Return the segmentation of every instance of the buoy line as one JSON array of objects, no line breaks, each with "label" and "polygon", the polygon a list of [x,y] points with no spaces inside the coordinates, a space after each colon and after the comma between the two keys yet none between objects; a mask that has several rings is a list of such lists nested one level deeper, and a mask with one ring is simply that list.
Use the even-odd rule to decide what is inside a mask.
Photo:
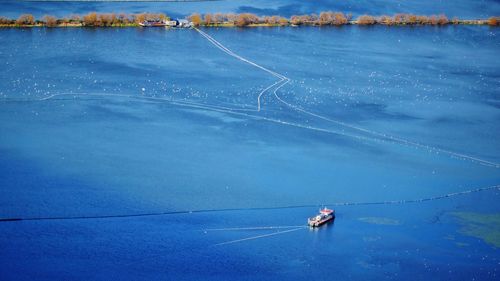
[{"label": "buoy line", "polygon": [[[283,75],[269,69],[241,56],[235,53],[206,33],[195,27],[196,31],[218,48],[229,55],[258,68],[280,79],[277,83],[282,83],[281,85],[274,89],[273,94],[278,101],[295,110],[320,119],[351,129],[355,130],[381,138],[387,139],[394,143],[406,145],[421,149],[425,149],[442,153],[458,158],[468,160],[478,164],[490,167],[500,168],[500,163],[497,163],[461,153],[454,152],[446,149],[423,144],[388,134],[382,133],[357,126],[341,121],[337,120],[311,112],[291,103],[287,102],[277,94],[278,90],[291,81],[291,79]],[[258,106],[257,107],[257,111],[261,110],[260,99],[265,92],[275,84],[273,84],[260,93],[257,99]]]},{"label": "buoy line", "polygon": [[350,206],[373,205],[398,205],[414,203],[422,203],[422,202],[439,200],[468,194],[492,190],[500,190],[500,185],[495,185],[486,187],[478,188],[436,196],[416,199],[385,201],[361,202],[339,202],[316,204],[293,205],[285,206],[259,207],[235,208],[207,209],[187,210],[156,212],[118,214],[79,216],[56,216],[34,217],[20,217],[0,218],[0,222],[40,221],[65,220],[76,220],[99,219],[127,218],[140,217],[147,217],[171,215],[193,214],[202,213],[227,212],[240,211],[278,210],[283,209],[315,208],[325,206]]}]

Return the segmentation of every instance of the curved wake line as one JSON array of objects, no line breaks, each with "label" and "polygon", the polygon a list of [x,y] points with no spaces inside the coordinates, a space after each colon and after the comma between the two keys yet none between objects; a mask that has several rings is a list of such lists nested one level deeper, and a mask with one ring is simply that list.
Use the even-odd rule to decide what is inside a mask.
[{"label": "curved wake line", "polygon": [[450,193],[438,196],[424,198],[405,200],[384,201],[364,202],[340,202],[325,204],[316,204],[294,205],[285,206],[263,207],[233,208],[211,209],[187,210],[143,213],[127,214],[104,215],[78,216],[28,217],[22,217],[0,218],[0,223],[5,222],[34,221],[70,220],[104,219],[122,218],[145,217],[188,214],[221,212],[244,211],[274,210],[285,209],[290,209],[307,208],[327,206],[350,206],[373,205],[400,205],[405,204],[439,200],[473,193],[481,192],[491,190],[500,190],[500,185],[496,185],[492,186],[479,188],[458,192]]},{"label": "curved wake line", "polygon": [[[120,94],[107,94],[91,93],[87,94],[69,93],[61,93],[59,94],[55,94],[39,99],[19,100],[15,100],[15,102],[35,102],[53,100],[60,100],[56,97],[63,96],[71,96],[86,97],[91,96],[98,97],[115,98],[117,97],[151,101],[168,103],[179,106],[199,109],[231,114],[241,116],[258,120],[270,122],[302,129],[315,131],[330,134],[340,135],[364,141],[370,141],[372,142],[376,139],[373,139],[357,135],[345,133],[346,132],[332,130],[296,123],[286,121],[257,115],[248,114],[232,108],[208,104],[188,101],[168,99],[167,98],[143,96]],[[75,99],[67,99],[71,101]],[[7,101],[13,101],[12,99]]]},{"label": "curved wake line", "polygon": [[[227,54],[235,58],[244,62],[260,69],[280,79],[274,83],[270,85],[260,92],[257,98],[257,107],[256,111],[261,111],[261,98],[268,90],[282,82],[290,79],[285,76],[273,71],[266,68],[239,55],[235,53],[226,47],[206,33],[197,28],[194,29],[216,47]],[[284,85],[280,85],[277,89],[281,88]]]},{"label": "curved wake line", "polygon": [[277,93],[280,88],[281,88],[291,81],[290,78],[269,69],[238,55],[226,47],[206,33],[196,28],[194,29],[211,43],[221,50],[229,55],[258,68],[280,79],[279,81],[269,86],[260,93],[257,99],[257,111],[261,111],[261,97],[265,92],[274,86],[282,82],[285,82],[273,90],[273,93],[278,101],[295,110],[323,120],[329,122],[365,133],[381,138],[388,139],[394,143],[407,145],[422,149],[426,149],[443,153],[455,157],[468,160],[475,163],[489,167],[500,168],[500,164],[490,161],[444,149],[423,144],[413,141],[390,135],[367,129],[347,123],[329,118],[306,110],[296,105],[291,104],[282,99]]}]

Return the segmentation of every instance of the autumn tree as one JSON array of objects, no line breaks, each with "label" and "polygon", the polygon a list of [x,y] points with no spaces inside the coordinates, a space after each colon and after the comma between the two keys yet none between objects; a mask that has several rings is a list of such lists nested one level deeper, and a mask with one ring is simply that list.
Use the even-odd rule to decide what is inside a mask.
[{"label": "autumn tree", "polygon": [[224,14],[220,13],[217,13],[213,15],[213,21],[217,24],[223,24],[225,20],[225,18]]},{"label": "autumn tree", "polygon": [[361,15],[363,16],[358,17],[357,22],[360,25],[371,25],[375,24],[375,20],[373,16],[365,15]]},{"label": "autumn tree", "polygon": [[45,23],[45,26],[49,27],[53,27],[57,26],[57,19],[53,16],[49,15],[45,15],[43,18],[43,22]]},{"label": "autumn tree", "polygon": [[142,13],[134,15],[134,19],[135,23],[139,24],[140,23],[144,22],[146,19],[146,15],[145,13]]},{"label": "autumn tree", "polygon": [[35,19],[34,19],[33,15],[29,14],[24,14],[20,16],[19,17],[15,23],[18,25],[33,25],[35,23]]},{"label": "autumn tree", "polygon": [[377,22],[384,25],[392,25],[393,23],[393,21],[391,17],[386,15],[383,15],[378,18]]},{"label": "autumn tree", "polygon": [[499,18],[495,17],[490,17],[488,20],[488,25],[493,26],[499,25]]},{"label": "autumn tree", "polygon": [[395,14],[393,17],[393,23],[396,24],[403,24],[405,23],[404,19],[405,15],[400,13],[399,14]]},{"label": "autumn tree", "polygon": [[420,24],[425,25],[430,23],[430,21],[428,17],[426,16],[417,16],[417,23]]},{"label": "autumn tree", "polygon": [[201,14],[195,13],[193,14],[188,17],[189,21],[190,21],[195,25],[193,26],[198,26],[202,23],[202,19],[200,15]]},{"label": "autumn tree", "polygon": [[211,14],[205,14],[204,16],[204,20],[203,20],[205,25],[210,25],[214,24],[214,22],[213,18]]},{"label": "autumn tree", "polygon": [[238,15],[235,25],[241,27],[246,26],[252,24],[258,23],[259,22],[259,18],[255,15],[250,13],[244,13]]},{"label": "autumn tree", "polygon": [[236,22],[238,19],[238,15],[233,13],[229,13],[225,15],[227,21],[231,23],[236,24]]},{"label": "autumn tree", "polygon": [[157,18],[162,21],[166,21],[170,20],[170,17],[163,13],[159,13],[158,15],[157,13]]},{"label": "autumn tree", "polygon": [[12,24],[12,20],[8,18],[1,16],[0,19],[0,24]]},{"label": "autumn tree", "polygon": [[129,24],[130,22],[129,17],[124,13],[120,13],[117,17],[119,22],[122,24]]},{"label": "autumn tree", "polygon": [[437,23],[440,25],[445,25],[449,23],[449,21],[447,17],[443,14],[442,14],[438,16]]},{"label": "autumn tree", "polygon": [[319,16],[319,20],[318,21],[319,25],[327,25],[332,24],[333,20],[333,12],[321,12]]},{"label": "autumn tree", "polygon": [[301,16],[294,15],[290,17],[290,20],[291,24],[296,25],[300,25],[304,24],[304,23]]},{"label": "autumn tree", "polygon": [[418,16],[411,14],[407,16],[407,23],[413,25],[417,23],[417,17]]},{"label": "autumn tree", "polygon": [[83,17],[83,22],[85,26],[95,26],[97,22],[97,14],[95,12],[91,12],[89,13]]},{"label": "autumn tree", "polygon": [[429,17],[429,23],[432,25],[437,25],[438,23],[438,18],[434,15],[433,15]]},{"label": "autumn tree", "polygon": [[113,25],[112,24],[112,16],[109,14],[98,14],[97,21],[99,26],[105,26],[105,27]]},{"label": "autumn tree", "polygon": [[334,16],[332,24],[335,25],[344,25],[348,23],[348,18],[342,13],[340,12],[336,12],[338,13],[334,13]]},{"label": "autumn tree", "polygon": [[280,17],[279,21],[279,25],[282,26],[290,25],[289,24],[289,20],[283,17]]},{"label": "autumn tree", "polygon": [[262,21],[267,24],[272,25],[278,25],[280,22],[280,17],[278,16],[266,16],[262,18]]}]

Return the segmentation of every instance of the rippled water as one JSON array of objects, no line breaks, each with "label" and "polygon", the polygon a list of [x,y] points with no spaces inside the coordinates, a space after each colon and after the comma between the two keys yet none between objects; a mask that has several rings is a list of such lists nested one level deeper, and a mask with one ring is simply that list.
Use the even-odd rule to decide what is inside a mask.
[{"label": "rippled water", "polygon": [[[500,142],[498,30],[486,27],[365,28],[352,26],[339,28],[207,29],[203,30],[238,55],[289,78],[291,82],[276,92],[281,101],[270,91],[262,94],[262,111],[256,112],[258,93],[279,79],[260,69],[225,54],[194,30],[137,29],[0,29],[0,171],[0,217],[88,216],[168,211],[329,204],[339,202],[367,202],[423,198],[499,184]],[[452,214],[457,211],[484,214],[499,214],[497,189],[448,199],[411,204],[338,207],[336,223],[315,231],[306,228],[277,235],[216,246],[221,243],[274,233],[278,230],[211,231],[206,229],[266,226],[301,226],[318,208],[308,208],[183,214],[153,217],[85,220],[21,221],[0,224],[0,278],[7,280],[93,280],[208,279],[219,280],[388,279],[496,279],[499,259],[497,246],[474,235]]]}]

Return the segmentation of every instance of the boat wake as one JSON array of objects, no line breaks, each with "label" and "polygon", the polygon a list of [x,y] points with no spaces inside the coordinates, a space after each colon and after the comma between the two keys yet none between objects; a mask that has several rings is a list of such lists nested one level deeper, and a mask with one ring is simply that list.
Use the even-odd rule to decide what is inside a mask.
[{"label": "boat wake", "polygon": [[381,138],[396,144],[405,145],[420,149],[425,149],[428,151],[446,154],[452,157],[470,161],[482,165],[496,168],[500,168],[500,163],[497,163],[461,153],[454,152],[449,150],[423,144],[392,135],[371,130],[328,117],[306,110],[299,106],[291,104],[278,95],[278,90],[290,82],[290,78],[269,69],[241,56],[235,53],[206,33],[196,27],[195,30],[205,38],[212,44],[227,54],[264,71],[279,79],[280,80],[264,89],[257,97],[257,111],[261,111],[261,100],[263,95],[270,89],[275,86],[277,86],[273,92],[274,97],[281,103],[294,110],[319,119],[350,129],[366,134],[371,135],[373,141],[373,138]]},{"label": "boat wake", "polygon": [[259,230],[267,230],[284,229],[297,228],[302,227],[306,227],[302,225],[296,225],[294,226],[267,226],[247,227],[239,227],[225,228],[207,229],[203,230],[206,232],[215,231],[230,231]]},{"label": "boat wake", "polygon": [[[62,93],[54,94],[38,99],[17,100],[11,99],[1,99],[5,102],[13,101],[18,102],[48,101],[65,97],[86,97],[127,98],[147,101],[164,102],[179,106],[218,112],[241,116],[257,120],[272,122],[283,125],[321,132],[331,134],[340,135],[359,140],[372,142],[397,144],[424,150],[430,153],[444,154],[454,159],[466,160],[484,166],[496,168],[500,168],[500,163],[490,161],[477,157],[421,143],[396,136],[364,128],[359,126],[318,114],[286,101],[283,97],[278,94],[280,89],[287,85],[292,79],[254,62],[237,54],[203,31],[197,28],[194,29],[210,43],[223,52],[232,57],[270,74],[278,80],[266,87],[257,94],[256,108],[232,107],[224,106],[177,99],[140,95],[114,94],[92,93]],[[269,117],[259,114],[263,110],[262,101],[265,94],[271,92],[275,99],[280,103],[293,110],[336,125],[343,129],[336,130],[329,128],[325,128]],[[346,132],[346,129],[350,130],[352,133]]]},{"label": "boat wake", "polygon": [[279,231],[272,233],[254,236],[245,238],[227,241],[215,244],[212,246],[219,246],[231,244],[252,240],[274,236],[287,233],[294,232],[303,229],[307,227],[297,227],[299,228],[295,228],[287,230]]}]

